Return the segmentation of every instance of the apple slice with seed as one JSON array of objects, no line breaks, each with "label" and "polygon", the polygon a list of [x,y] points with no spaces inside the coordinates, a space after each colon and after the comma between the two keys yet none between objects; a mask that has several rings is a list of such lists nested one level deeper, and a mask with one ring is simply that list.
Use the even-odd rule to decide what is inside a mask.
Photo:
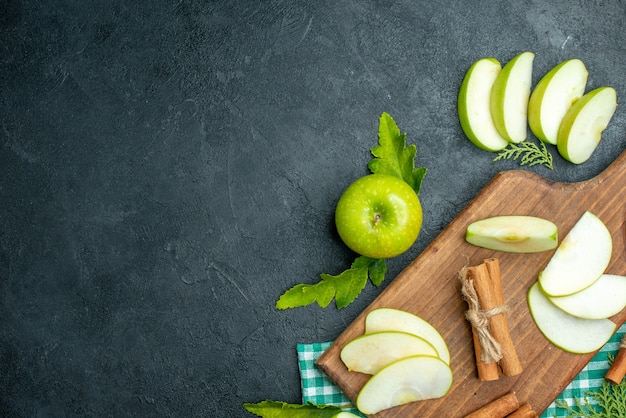
[{"label": "apple slice with seed", "polygon": [[609,264],[612,252],[612,238],[607,226],[595,215],[587,210],[572,228],[559,245],[544,270],[539,273],[539,282],[544,292],[551,297],[571,295],[585,289],[599,279]]},{"label": "apple slice with seed", "polygon": [[608,319],[583,319],[569,315],[552,303],[541,290],[539,283],[535,283],[530,288],[527,296],[529,309],[535,323],[544,336],[553,344],[567,352],[579,354],[590,353],[599,349],[610,339],[616,329],[617,325]]},{"label": "apple slice with seed", "polygon": [[402,358],[417,355],[423,355],[438,356],[436,349],[427,341],[413,334],[403,332],[391,331],[385,331],[362,335],[352,340],[343,347],[340,353],[340,358],[349,370],[373,375],[389,364]]},{"label": "apple slice with seed", "polygon": [[377,308],[368,313],[365,320],[365,333],[369,334],[384,331],[398,331],[413,334],[424,339],[434,346],[439,356],[446,364],[450,364],[450,355],[448,347],[445,341],[441,335],[430,323],[416,315],[402,310],[391,308]]},{"label": "apple slice with seed", "polygon": [[572,105],[564,117],[559,128],[557,142],[557,148],[560,154],[567,160],[576,164],[580,164],[588,160],[600,142],[602,133],[608,125],[617,107],[616,91],[610,87],[600,87],[586,94]]},{"label": "apple slice with seed", "polygon": [[622,311],[626,306],[626,277],[617,275],[604,274],[590,286],[578,292],[571,295],[558,297],[549,297],[549,300],[560,309],[569,314],[578,317],[588,319],[599,319],[608,318]]},{"label": "apple slice with seed", "polygon": [[458,114],[461,127],[468,139],[476,146],[481,149],[492,152],[500,151],[508,145],[508,141],[503,138],[496,129],[492,117],[490,107],[490,98],[492,86],[501,70],[501,64],[494,58],[483,58],[473,63],[467,71],[460,88],[458,98]]},{"label": "apple slice with seed", "polygon": [[549,220],[531,216],[510,215],[506,216],[497,216],[476,221],[468,226],[466,232],[466,242],[484,248],[500,251],[518,253],[531,253],[545,251],[556,248],[558,244],[558,227]]},{"label": "apple slice with seed", "polygon": [[491,90],[490,103],[491,114],[496,128],[502,137],[513,143],[523,142],[527,138],[528,124],[528,107],[532,81],[532,71],[535,54],[531,52],[523,52],[512,59],[504,66],[498,75]]},{"label": "apple slice with seed", "polygon": [[571,59],[562,62],[551,70],[540,80],[531,94],[528,106],[528,122],[531,130],[537,138],[547,143],[556,145],[559,127],[565,115],[575,101],[583,96],[588,76],[588,72],[583,62],[578,59]]},{"label": "apple slice with seed", "polygon": [[417,356],[407,357],[392,363],[381,370],[367,381],[358,394],[356,401],[357,408],[364,414],[374,414],[383,410],[412,402],[442,397],[449,391],[453,381],[453,375],[450,366],[437,357],[417,355]]}]

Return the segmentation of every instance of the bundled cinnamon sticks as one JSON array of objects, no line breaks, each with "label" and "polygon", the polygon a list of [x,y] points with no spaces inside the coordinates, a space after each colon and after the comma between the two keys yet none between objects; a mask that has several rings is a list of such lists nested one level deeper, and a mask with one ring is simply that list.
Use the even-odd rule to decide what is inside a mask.
[{"label": "bundled cinnamon sticks", "polygon": [[504,376],[514,376],[520,374],[523,370],[509,332],[507,310],[503,296],[499,264],[498,259],[485,259],[482,264],[463,268],[459,273],[461,284],[461,291],[469,307],[466,317],[471,324],[476,358],[478,376],[480,380],[487,381],[499,379],[499,371],[500,367]]}]

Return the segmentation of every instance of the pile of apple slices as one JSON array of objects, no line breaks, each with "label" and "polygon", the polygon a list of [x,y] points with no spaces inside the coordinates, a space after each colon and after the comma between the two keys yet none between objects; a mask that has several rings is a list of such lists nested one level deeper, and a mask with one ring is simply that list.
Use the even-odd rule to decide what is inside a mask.
[{"label": "pile of apple slices", "polygon": [[538,328],[549,341],[559,348],[572,353],[590,353],[602,347],[612,337],[617,325],[608,318],[618,313],[626,307],[626,277],[617,275],[605,274],[612,252],[612,237],[605,224],[595,215],[587,210],[581,217],[565,237],[544,269],[539,274],[538,281],[531,286],[527,295],[530,312]]},{"label": "pile of apple slices", "polygon": [[446,342],[437,330],[429,323],[418,316],[408,312],[391,308],[380,308],[371,311],[366,317],[364,334],[347,343],[341,350],[340,357],[348,370],[373,375],[362,388],[356,400],[356,406],[363,414],[374,414],[382,410],[416,401],[442,397],[448,392],[452,384],[453,377],[450,365],[450,354]]},{"label": "pile of apple slices", "polygon": [[496,58],[484,58],[473,63],[466,73],[459,92],[458,101],[458,114],[462,129],[472,143],[483,150],[494,152],[502,150],[510,143],[519,143],[526,140],[528,125],[536,137],[545,143],[556,145],[559,152],[566,160],[576,164],[586,161],[596,148],[617,107],[616,90],[610,87],[601,87],[584,94],[587,82],[588,72],[583,62],[578,59],[570,59],[562,62],[547,73],[537,84],[531,95],[534,53],[526,51],[516,56],[503,67]]}]

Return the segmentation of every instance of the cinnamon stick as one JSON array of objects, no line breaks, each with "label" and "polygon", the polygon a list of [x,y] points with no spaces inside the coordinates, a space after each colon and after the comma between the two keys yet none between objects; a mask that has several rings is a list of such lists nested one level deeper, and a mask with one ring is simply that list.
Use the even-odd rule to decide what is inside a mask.
[{"label": "cinnamon stick", "polygon": [[616,384],[620,384],[622,380],[626,374],[626,333],[622,339],[620,344],[620,348],[617,355],[614,360],[611,366],[605,376],[605,380],[606,379],[612,383]]},{"label": "cinnamon stick", "polygon": [[503,418],[518,409],[520,405],[515,392],[509,392],[501,397],[492,401],[479,409],[466,416],[465,418]]},{"label": "cinnamon stick", "polygon": [[[502,352],[502,357],[500,361],[500,366],[505,376],[514,376],[520,374],[523,370],[510,335],[507,315],[503,312],[489,317],[490,330],[495,339],[499,342]],[[489,281],[486,281],[482,276],[474,283],[482,309],[488,311],[505,306],[502,288],[499,263],[497,259],[491,258],[484,261],[487,268]]]},{"label": "cinnamon stick", "polygon": [[517,410],[507,416],[506,418],[537,418],[538,414],[534,411],[529,403],[524,403],[524,404],[520,406]]},{"label": "cinnamon stick", "polygon": [[[491,381],[499,379],[499,369],[497,363],[498,358],[498,353],[494,354],[490,349],[488,354],[483,353],[483,349],[479,334],[480,333],[475,324],[475,320],[468,318],[471,324],[478,378],[482,381]],[[483,275],[489,275],[485,265],[484,265],[473,266],[464,268],[460,273],[460,277],[462,284],[462,292],[468,304],[468,315],[472,312],[479,312],[481,308],[478,302],[478,297],[475,293],[473,282],[476,276]]]}]

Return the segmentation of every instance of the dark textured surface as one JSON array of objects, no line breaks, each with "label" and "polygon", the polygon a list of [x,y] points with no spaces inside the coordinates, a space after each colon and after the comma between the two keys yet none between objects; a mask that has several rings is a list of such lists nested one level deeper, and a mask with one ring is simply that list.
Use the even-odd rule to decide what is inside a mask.
[{"label": "dark textured surface", "polygon": [[[474,148],[462,135],[456,116],[456,95],[465,70],[479,57],[494,56],[504,63],[524,49],[536,52],[534,82],[564,58],[581,58],[589,69],[589,88],[614,85],[619,99],[626,96],[626,3],[622,1],[495,2],[365,1],[346,2],[258,1],[0,1],[0,415],[16,417],[102,416],[167,416],[246,417],[240,404],[268,399],[300,402],[295,343],[333,340],[381,290],[369,285],[354,304],[344,309],[310,307],[281,312],[272,308],[279,294],[296,283],[317,281],[319,273],[339,273],[354,257],[339,241],[333,225],[334,206],[344,187],[366,172],[381,111],[389,112],[418,149],[417,165],[429,168],[420,195],[426,216],[422,232],[412,250],[390,261],[388,277],[382,288],[415,257],[498,171],[517,168],[515,161],[492,163],[493,155]],[[596,153],[581,167],[562,161],[554,149],[555,170],[536,167],[529,169],[551,179],[572,182],[594,177],[624,150],[626,119],[620,106]]]}]

